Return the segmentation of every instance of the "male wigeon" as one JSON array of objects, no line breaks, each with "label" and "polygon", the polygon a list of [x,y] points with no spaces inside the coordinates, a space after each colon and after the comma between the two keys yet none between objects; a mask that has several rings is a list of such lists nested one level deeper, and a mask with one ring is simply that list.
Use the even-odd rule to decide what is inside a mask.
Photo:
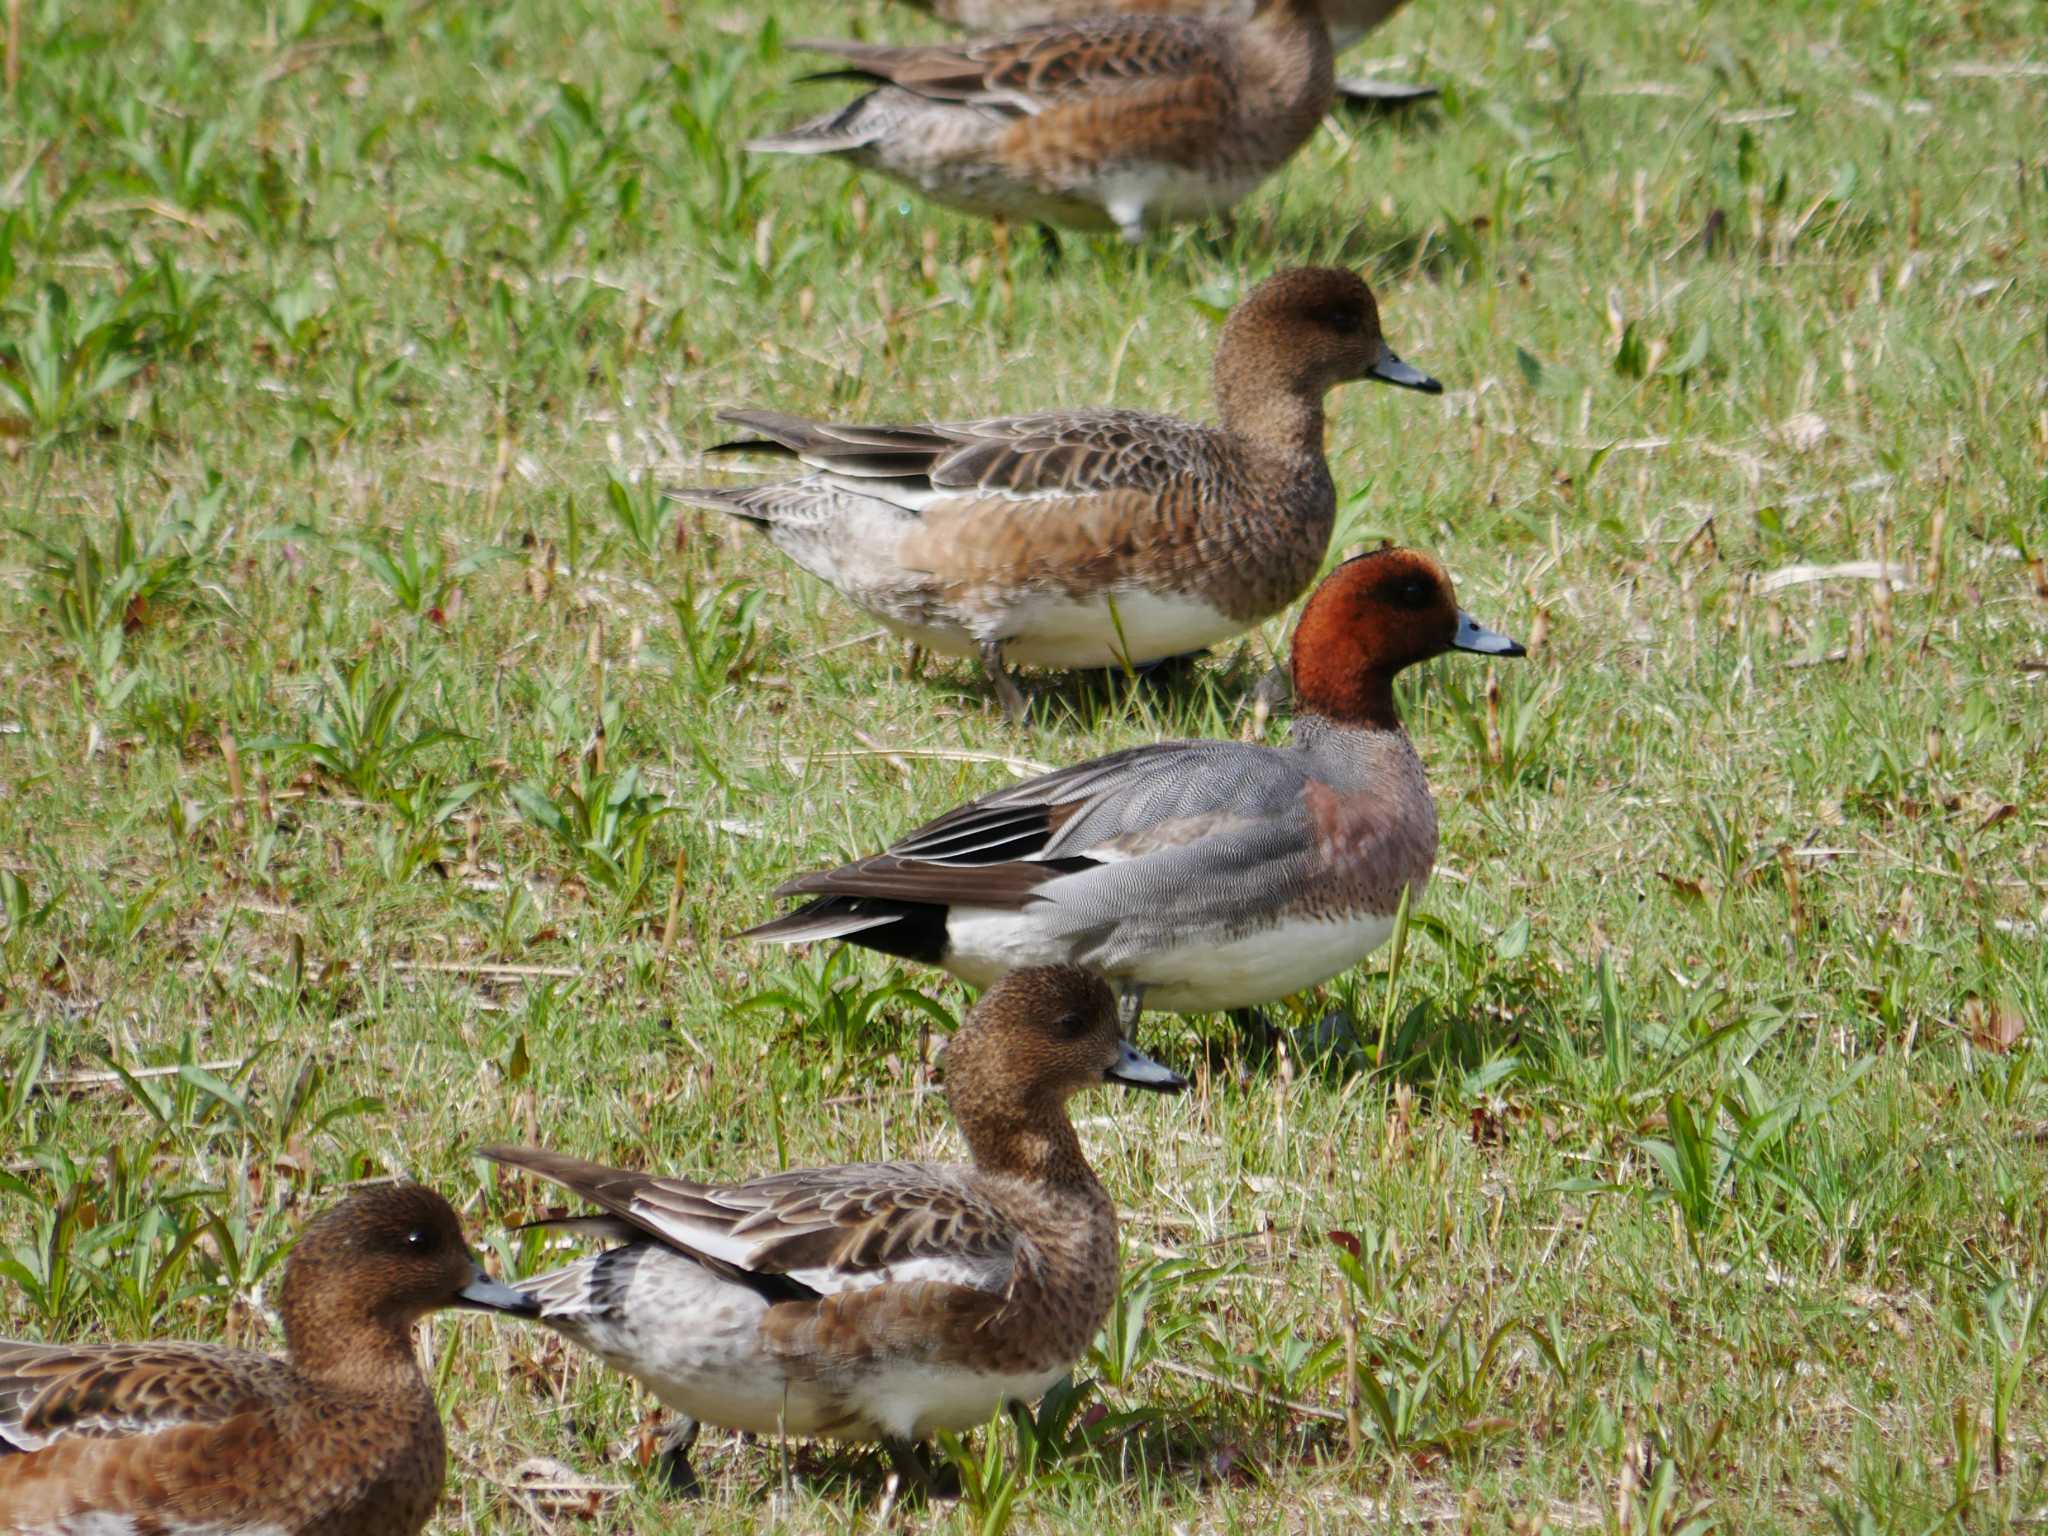
[{"label": "male wigeon", "polygon": [[628,1172],[537,1149],[487,1148],[483,1155],[556,1181],[607,1214],[564,1224],[618,1238],[618,1245],[523,1283],[544,1324],[640,1381],[685,1420],[669,1452],[680,1463],[699,1422],[755,1432],[882,1442],[913,1476],[922,1476],[909,1446],[936,1431],[960,1431],[982,1423],[1004,1404],[1035,1400],[1082,1355],[1113,1305],[1119,1272],[1115,1208],[1087,1163],[1064,1107],[1069,1096],[1104,1081],[1177,1092],[1186,1082],[1120,1038],[1113,996],[1100,978],[1070,966],[1015,971],[988,989],[943,1050],[944,1091],[972,1162],[966,1166],[898,1162],[813,1168],[728,1185]]},{"label": "male wigeon", "polygon": [[1180,16],[1096,17],[958,43],[902,46],[808,40],[795,46],[846,60],[833,74],[871,82],[877,87],[848,105],[748,145],[759,152],[836,155],[961,210],[1089,230],[1114,229],[1133,242],[1160,225],[1228,210],[1288,160],[1311,135],[1333,99],[1332,43],[1315,0],[1260,0],[1243,22]]},{"label": "male wigeon", "polygon": [[419,1186],[399,1184],[361,1190],[308,1225],[287,1262],[279,1299],[289,1360],[202,1344],[65,1345],[0,1342],[0,1530],[24,1536],[314,1536],[409,1536],[423,1527],[441,1497],[446,1449],[434,1397],[414,1358],[412,1324],[431,1311],[451,1306],[531,1315],[533,1302],[488,1278],[466,1250],[458,1218],[443,1197]]},{"label": "male wigeon", "polygon": [[786,883],[776,894],[816,897],[791,915],[749,930],[742,936],[784,943],[835,938],[945,968],[977,985],[1018,966],[1071,961],[1104,973],[1119,989],[1127,1029],[1142,1006],[1191,1013],[1242,1008],[1302,991],[1346,969],[1389,937],[1404,892],[1421,897],[1438,850],[1438,821],[1422,766],[1397,714],[1392,681],[1402,669],[1453,649],[1518,657],[1524,648],[1459,611],[1447,573],[1426,554],[1391,548],[1343,563],[1309,597],[1292,642],[1296,713],[1286,747],[1195,740],[1142,746],[1021,782],[949,812],[877,855]]},{"label": "male wigeon", "polygon": [[834,587],[894,631],[937,651],[979,656],[1013,719],[1025,709],[1007,662],[1070,668],[1141,664],[1219,643],[1280,611],[1311,583],[1327,552],[1337,504],[1324,453],[1324,394],[1346,380],[1369,379],[1433,393],[1442,386],[1401,360],[1384,341],[1376,301],[1362,278],[1338,268],[1284,270],[1260,283],[1229,315],[1215,353],[1212,382],[1220,420],[1215,427],[1122,409],[1079,410],[925,426],[864,426],[814,422],[770,411],[734,411],[721,417],[757,435],[721,448],[784,453],[817,471],[802,478],[731,489],[680,488],[669,496],[751,521],[802,568]]}]

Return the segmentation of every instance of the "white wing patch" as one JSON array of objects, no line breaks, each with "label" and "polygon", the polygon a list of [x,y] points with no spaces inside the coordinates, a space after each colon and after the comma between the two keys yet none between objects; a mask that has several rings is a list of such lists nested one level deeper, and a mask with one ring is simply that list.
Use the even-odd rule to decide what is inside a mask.
[{"label": "white wing patch", "polygon": [[1009,1287],[1013,1264],[1009,1257],[978,1259],[957,1255],[922,1255],[877,1268],[850,1271],[826,1268],[792,1269],[789,1277],[824,1294],[855,1292],[883,1285],[927,1283],[952,1284],[1000,1295]]}]

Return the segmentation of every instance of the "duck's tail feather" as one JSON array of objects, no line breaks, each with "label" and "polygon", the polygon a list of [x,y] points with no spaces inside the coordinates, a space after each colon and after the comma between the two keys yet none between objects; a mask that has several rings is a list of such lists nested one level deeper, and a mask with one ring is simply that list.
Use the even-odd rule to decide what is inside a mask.
[{"label": "duck's tail feather", "polygon": [[750,498],[751,488],[665,487],[662,494],[667,499],[684,505],[723,512],[759,528],[769,528],[774,520],[769,511]]},{"label": "duck's tail feather", "polygon": [[[840,109],[804,121],[780,133],[763,136],[747,141],[744,147],[751,152],[813,155],[851,152],[866,147],[888,131],[890,116],[873,110],[878,92],[869,91]],[[807,78],[871,78],[856,70],[835,70]]]},{"label": "duck's tail feather", "polygon": [[781,944],[846,940],[865,948],[926,964],[940,964],[946,949],[946,909],[940,905],[829,896],[815,900],[785,916],[745,930],[734,937]]}]

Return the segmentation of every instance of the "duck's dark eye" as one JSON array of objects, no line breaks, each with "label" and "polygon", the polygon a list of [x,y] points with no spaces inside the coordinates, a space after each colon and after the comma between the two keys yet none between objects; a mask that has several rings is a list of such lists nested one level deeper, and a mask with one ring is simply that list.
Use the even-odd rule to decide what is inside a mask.
[{"label": "duck's dark eye", "polygon": [[1406,610],[1420,610],[1429,608],[1435,603],[1436,594],[1432,584],[1418,577],[1409,577],[1394,582],[1382,589],[1382,599],[1391,605]]},{"label": "duck's dark eye", "polygon": [[1069,1038],[1077,1037],[1085,1033],[1090,1025],[1086,1015],[1078,1011],[1071,1011],[1062,1015],[1055,1023],[1055,1028],[1058,1033]]},{"label": "duck's dark eye", "polygon": [[1354,333],[1363,328],[1363,313],[1355,306],[1334,305],[1324,307],[1316,313],[1317,322],[1340,333]]},{"label": "duck's dark eye", "polygon": [[407,1249],[414,1253],[424,1253],[430,1251],[434,1245],[433,1233],[423,1228],[416,1228],[406,1232],[405,1241]]}]

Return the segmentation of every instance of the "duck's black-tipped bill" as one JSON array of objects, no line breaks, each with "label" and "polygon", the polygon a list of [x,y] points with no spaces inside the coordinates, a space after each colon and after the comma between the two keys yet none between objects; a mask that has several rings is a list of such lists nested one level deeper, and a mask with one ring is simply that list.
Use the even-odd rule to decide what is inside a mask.
[{"label": "duck's black-tipped bill", "polygon": [[1526,657],[1526,649],[1521,643],[1481,625],[1468,614],[1461,611],[1458,617],[1458,627],[1452,643],[1456,649],[1480,654],[1511,657]]},{"label": "duck's black-tipped bill", "polygon": [[1379,381],[1432,394],[1442,394],[1443,388],[1440,382],[1403,361],[1390,349],[1384,349],[1379,358],[1369,371],[1369,377]]},{"label": "duck's black-tipped bill", "polygon": [[1187,1079],[1140,1052],[1127,1041],[1119,1041],[1119,1059],[1106,1070],[1105,1079],[1130,1087],[1165,1093],[1177,1093],[1189,1087]]},{"label": "duck's black-tipped bill", "polygon": [[470,1283],[456,1293],[455,1305],[460,1309],[505,1313],[518,1316],[530,1317],[539,1316],[539,1304],[534,1298],[493,1279],[479,1268]]}]

